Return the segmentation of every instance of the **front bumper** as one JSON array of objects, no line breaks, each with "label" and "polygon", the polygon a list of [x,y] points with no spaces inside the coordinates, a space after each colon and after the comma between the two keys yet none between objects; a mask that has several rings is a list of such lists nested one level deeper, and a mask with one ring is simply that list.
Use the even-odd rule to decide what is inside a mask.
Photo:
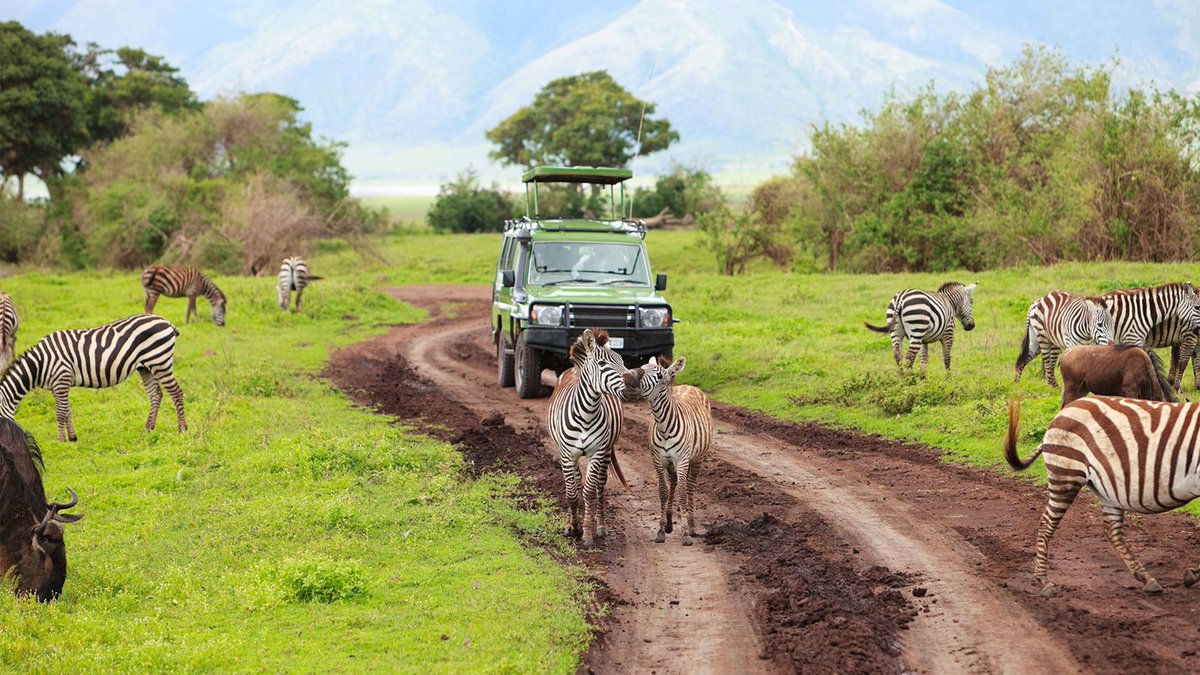
[{"label": "front bumper", "polygon": [[[673,349],[674,341],[673,329],[668,328],[614,329],[605,329],[611,337],[623,339],[623,347],[615,350],[620,356],[637,358],[667,353]],[[584,331],[584,327],[565,328],[559,327],[529,327],[524,330],[526,344],[537,349],[564,355],[568,354],[570,346]]]}]

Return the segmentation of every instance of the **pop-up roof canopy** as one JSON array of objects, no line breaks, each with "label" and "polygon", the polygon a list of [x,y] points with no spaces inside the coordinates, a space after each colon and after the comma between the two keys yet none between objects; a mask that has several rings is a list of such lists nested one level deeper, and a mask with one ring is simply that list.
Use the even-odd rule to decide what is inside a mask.
[{"label": "pop-up roof canopy", "polygon": [[540,166],[529,170],[521,177],[524,183],[536,183],[559,182],[612,185],[620,183],[631,178],[633,173],[630,169],[587,167],[562,167]]}]

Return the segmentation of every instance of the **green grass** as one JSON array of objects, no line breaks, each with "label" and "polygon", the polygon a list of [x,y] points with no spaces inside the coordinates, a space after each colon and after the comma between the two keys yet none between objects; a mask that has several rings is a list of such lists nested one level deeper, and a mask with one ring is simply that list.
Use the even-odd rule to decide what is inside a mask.
[{"label": "green grass", "polygon": [[[71,390],[79,443],[57,443],[52,398],[39,390],[21,405],[16,419],[41,441],[46,461],[45,486],[52,499],[65,499],[67,485],[78,491],[83,521],[66,527],[70,573],[61,600],[46,606],[0,594],[0,671],[40,671],[572,671],[590,636],[583,612],[588,592],[578,570],[558,564],[548,551],[560,545],[549,510],[522,511],[513,506],[514,481],[503,477],[468,480],[455,450],[355,406],[319,374],[332,348],[366,338],[392,324],[420,320],[423,314],[370,289],[371,273],[323,281],[308,290],[304,315],[283,314],[274,303],[273,279],[218,278],[230,300],[227,329],[205,321],[184,326],[185,300],[162,299],[157,309],[180,327],[176,374],[184,389],[190,430],[179,435],[169,402],[165,402],[156,432],[143,432],[148,403],[137,379],[107,390]],[[0,285],[20,303],[20,349],[51,330],[94,325],[140,311],[142,300],[137,274],[25,274],[3,279]]]},{"label": "green grass", "polygon": [[378,195],[361,197],[360,200],[369,207],[386,209],[396,220],[408,225],[424,225],[426,213],[436,200],[436,196],[418,195],[388,196]]}]

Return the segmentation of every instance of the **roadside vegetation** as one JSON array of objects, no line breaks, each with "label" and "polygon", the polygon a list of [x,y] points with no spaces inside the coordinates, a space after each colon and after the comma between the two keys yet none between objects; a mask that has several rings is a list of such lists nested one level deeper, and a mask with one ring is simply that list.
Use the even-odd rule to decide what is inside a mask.
[{"label": "roadside vegetation", "polygon": [[[190,430],[177,434],[168,402],[153,433],[143,431],[148,404],[137,379],[107,390],[72,389],[71,402],[80,439],[76,444],[57,443],[52,398],[40,389],[23,402],[16,420],[42,443],[47,494],[64,499],[68,485],[79,493],[83,520],[66,528],[69,574],[62,599],[46,605],[0,593],[0,669],[7,671],[225,671],[352,670],[561,672],[573,670],[590,637],[584,614],[588,591],[576,568],[562,565],[550,555],[563,544],[550,511],[515,508],[515,481],[497,475],[470,480],[455,449],[354,405],[319,374],[331,349],[383,331],[389,323],[419,321],[422,315],[374,290],[375,276],[343,274],[309,287],[304,315],[279,312],[271,279],[217,277],[230,299],[228,327],[221,329],[206,319],[184,326],[185,300],[162,299],[158,310],[179,326],[176,373],[184,389]],[[20,301],[22,348],[53,329],[94,325],[139,311],[143,300],[136,274],[30,272],[2,279],[2,288]]]}]

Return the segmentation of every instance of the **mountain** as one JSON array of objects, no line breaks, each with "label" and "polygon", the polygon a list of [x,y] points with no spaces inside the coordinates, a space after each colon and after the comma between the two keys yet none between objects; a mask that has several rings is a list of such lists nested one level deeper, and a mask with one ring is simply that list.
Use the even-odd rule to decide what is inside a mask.
[{"label": "mountain", "polygon": [[[604,68],[636,95],[652,100],[680,132],[683,140],[667,154],[720,171],[763,173],[780,170],[803,145],[811,124],[856,120],[861,109],[877,107],[889,88],[904,93],[934,80],[941,89],[963,88],[980,79],[987,67],[1012,61],[1025,41],[1057,44],[1075,62],[1097,63],[1119,55],[1118,84],[1154,81],[1163,86],[1200,89],[1200,4],[1185,0],[1014,2],[911,0],[850,0],[833,4],[796,0],[621,0],[586,4],[528,0],[500,4],[486,0],[267,0],[249,4],[233,0],[178,0],[168,3],[133,0],[15,0],[0,7],[0,19],[16,19],[36,31],[54,30],[106,46],[135,45],[168,57],[203,97],[246,91],[273,90],[299,99],[318,134],[350,142],[346,163],[361,183],[439,179],[473,163],[487,175],[508,176],[515,172],[488,166],[483,132],[524,104],[551,78]],[[639,173],[663,166],[667,158],[639,159]]]}]

